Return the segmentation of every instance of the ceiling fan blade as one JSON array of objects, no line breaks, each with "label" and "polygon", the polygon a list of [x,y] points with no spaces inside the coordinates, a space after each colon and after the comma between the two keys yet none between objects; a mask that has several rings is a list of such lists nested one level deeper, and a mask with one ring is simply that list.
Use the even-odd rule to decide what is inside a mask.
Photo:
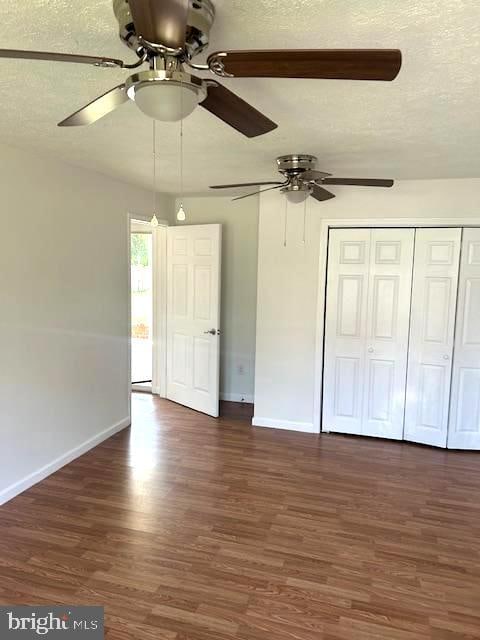
[{"label": "ceiling fan blade", "polygon": [[236,184],[218,185],[210,186],[209,189],[228,189],[246,187],[256,186],[277,185],[283,185],[284,183],[276,181],[271,181],[267,182],[262,182],[246,183]]},{"label": "ceiling fan blade", "polygon": [[367,179],[333,178],[326,178],[322,180],[322,184],[335,185],[367,186],[372,187],[392,187],[394,183],[394,180],[384,179]]},{"label": "ceiling fan blade", "polygon": [[126,92],[125,84],[122,84],[107,92],[94,100],[58,124],[61,127],[87,125],[91,124],[103,117],[118,107],[129,99]]},{"label": "ceiling fan blade", "polygon": [[18,59],[51,61],[75,63],[86,64],[102,67],[124,67],[123,61],[116,59],[105,57],[101,57],[51,52],[31,51],[4,49],[0,49],[0,58]]},{"label": "ceiling fan blade", "polygon": [[211,54],[208,59],[208,63],[215,72],[215,66],[223,66],[225,73],[237,77],[303,78],[318,79],[378,80],[392,81],[401,69],[401,52],[396,49],[356,49],[352,50],[334,49],[332,50],[252,50],[219,52]]},{"label": "ceiling fan blade", "polygon": [[244,135],[250,138],[265,134],[277,128],[277,124],[273,122],[264,115],[221,84],[208,82],[208,91],[206,99],[200,103],[204,108]]},{"label": "ceiling fan blade", "polygon": [[278,185],[270,188],[261,190],[241,196],[233,198],[232,201],[235,201],[250,197],[256,195],[269,191],[279,189],[284,186],[285,186],[286,183],[282,183]]},{"label": "ceiling fan blade", "polygon": [[151,43],[162,45],[175,49],[184,47],[186,38],[188,7],[188,0],[128,0],[135,27],[136,34]]},{"label": "ceiling fan blade", "polygon": [[323,180],[323,179],[328,177],[332,175],[332,174],[327,173],[314,170],[307,170],[301,174],[301,178],[307,181]]},{"label": "ceiling fan blade", "polygon": [[334,194],[323,188],[318,185],[314,185],[312,190],[311,193],[312,197],[319,201],[325,201],[334,198],[335,196]]}]

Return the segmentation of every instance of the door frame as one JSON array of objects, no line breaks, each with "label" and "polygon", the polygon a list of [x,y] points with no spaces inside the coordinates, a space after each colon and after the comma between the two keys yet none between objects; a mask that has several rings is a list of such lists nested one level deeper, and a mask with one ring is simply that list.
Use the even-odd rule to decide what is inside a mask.
[{"label": "door frame", "polygon": [[[153,319],[152,336],[153,346],[152,393],[161,397],[165,397],[166,387],[166,288],[166,245],[168,221],[163,219],[158,221],[158,226],[152,229],[153,305]],[[126,218],[126,229],[127,259],[126,272],[128,297],[127,308],[127,335],[128,339],[127,358],[127,383],[128,413],[131,418],[132,369],[131,360],[131,294],[131,232],[132,222],[149,224],[144,215],[128,212]],[[155,276],[157,265],[159,274]]]},{"label": "door frame", "polygon": [[433,218],[382,218],[322,219],[320,229],[318,280],[315,349],[313,422],[314,433],[322,433],[322,425],[323,383],[324,351],[324,332],[325,328],[326,292],[328,257],[328,242],[330,229],[341,228],[410,228],[447,227],[462,228],[469,227],[473,228],[480,227],[480,217],[464,218]]},{"label": "door frame", "polygon": [[153,328],[152,332],[153,344],[152,394],[157,395],[162,398],[166,397],[167,346],[166,338],[167,316],[167,230],[169,226],[169,222],[161,220],[153,232]]}]

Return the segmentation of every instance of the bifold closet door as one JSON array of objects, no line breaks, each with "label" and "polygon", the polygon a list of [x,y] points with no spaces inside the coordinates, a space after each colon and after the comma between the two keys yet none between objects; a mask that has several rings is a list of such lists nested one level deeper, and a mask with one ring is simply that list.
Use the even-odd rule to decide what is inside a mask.
[{"label": "bifold closet door", "polygon": [[367,326],[364,386],[363,419],[362,431],[363,435],[396,439],[403,439],[407,366],[414,243],[414,229],[380,229],[371,231],[371,249],[367,314]]},{"label": "bifold closet door", "polygon": [[323,427],[326,431],[400,439],[403,435],[403,427],[414,233],[412,229],[344,229],[330,231],[327,288],[323,409]]},{"label": "bifold closet door", "polygon": [[461,229],[417,229],[416,233],[411,322],[407,387],[407,398],[405,418],[405,440],[445,447],[447,442],[452,364],[461,237]]},{"label": "bifold closet door", "polygon": [[457,311],[456,333],[452,382],[451,405],[448,435],[448,448],[480,449],[480,229],[464,229],[463,236]]},{"label": "bifold closet door", "polygon": [[350,434],[362,434],[363,380],[365,365],[365,347],[368,282],[370,255],[370,230],[339,229],[330,231],[329,237],[324,367],[323,410],[323,430]]}]

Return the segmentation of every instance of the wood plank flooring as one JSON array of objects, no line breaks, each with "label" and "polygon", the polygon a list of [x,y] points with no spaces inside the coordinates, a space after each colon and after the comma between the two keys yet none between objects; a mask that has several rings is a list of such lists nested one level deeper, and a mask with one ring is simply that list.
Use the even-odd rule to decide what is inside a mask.
[{"label": "wood plank flooring", "polygon": [[0,602],[4,604],[93,604],[106,606],[107,640],[454,640],[480,638],[480,454],[441,451],[402,443],[330,435],[318,436],[250,427],[248,408],[235,405],[218,421],[141,393],[133,397],[134,419],[132,428],[120,433],[7,504],[0,508]]}]

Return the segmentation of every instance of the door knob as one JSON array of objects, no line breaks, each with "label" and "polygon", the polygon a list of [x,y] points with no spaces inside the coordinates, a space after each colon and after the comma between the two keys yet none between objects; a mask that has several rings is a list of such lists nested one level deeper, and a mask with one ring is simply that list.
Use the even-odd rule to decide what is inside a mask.
[{"label": "door knob", "polygon": [[450,358],[451,357],[447,354],[446,354],[443,356],[444,360],[449,360]]},{"label": "door knob", "polygon": [[374,348],[373,347],[369,347],[368,350],[369,353],[373,353],[374,352]]},{"label": "door knob", "polygon": [[215,329],[211,329],[206,331],[205,330],[204,334],[216,335],[220,335],[220,330]]}]

